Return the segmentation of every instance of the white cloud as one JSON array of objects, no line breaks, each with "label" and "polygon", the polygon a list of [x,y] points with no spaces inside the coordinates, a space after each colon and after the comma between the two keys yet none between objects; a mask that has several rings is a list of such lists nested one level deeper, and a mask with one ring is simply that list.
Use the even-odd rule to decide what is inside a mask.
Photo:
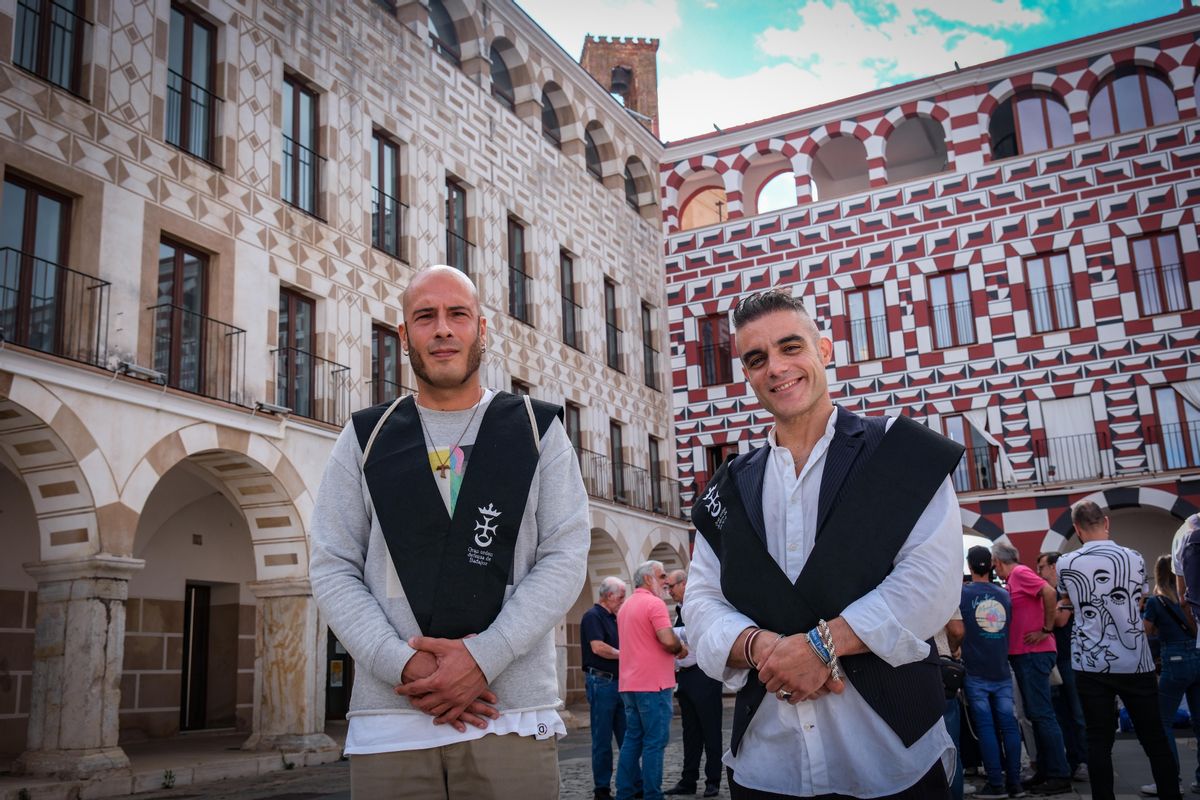
[{"label": "white cloud", "polygon": [[989,29],[997,29],[1005,27],[1026,27],[1043,23],[1047,20],[1041,10],[1025,8],[1019,0],[924,0],[916,3],[909,1],[897,3],[898,10],[916,14],[925,11],[945,21]]},{"label": "white cloud", "polygon": [[665,38],[681,24],[677,0],[592,0],[585,4],[555,0],[518,0],[518,4],[561,45],[574,58],[579,59],[585,35]]}]

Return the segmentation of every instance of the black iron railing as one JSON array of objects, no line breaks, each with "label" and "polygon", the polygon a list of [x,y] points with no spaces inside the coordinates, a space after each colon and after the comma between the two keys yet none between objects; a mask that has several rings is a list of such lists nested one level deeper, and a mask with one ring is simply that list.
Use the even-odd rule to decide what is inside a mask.
[{"label": "black iron railing", "polygon": [[13,64],[78,96],[81,92],[81,81],[84,32],[91,23],[75,11],[75,3],[66,4],[47,0],[19,0],[17,8],[16,29],[14,39]]},{"label": "black iron railing", "polygon": [[1185,278],[1181,264],[1171,263],[1136,269],[1137,288],[1144,313],[1151,315],[1184,310],[1189,307]]},{"label": "black iron railing", "polygon": [[474,248],[474,244],[448,227],[446,232],[447,256],[447,264],[455,267],[465,273],[469,273],[470,263],[470,248]]},{"label": "black iron railing", "polygon": [[321,175],[326,159],[313,150],[284,135],[283,140],[283,165],[282,200],[317,218],[321,218],[319,204]]},{"label": "black iron railing", "polygon": [[164,375],[168,386],[234,404],[245,405],[245,330],[171,304],[152,306],[154,339],[153,368]]},{"label": "black iron railing", "polygon": [[566,295],[561,295],[561,307],[563,322],[563,342],[576,349],[582,350],[581,335],[579,324],[583,308]]},{"label": "black iron railing", "polygon": [[647,343],[643,343],[643,360],[644,382],[647,387],[656,390],[661,389],[660,385],[658,365],[658,359],[659,351]]},{"label": "black iron railing", "polygon": [[853,319],[849,322],[851,346],[851,356],[853,361],[858,362],[889,357],[890,352],[889,347],[887,323],[885,314],[863,319]]},{"label": "black iron railing", "polygon": [[1032,443],[1035,460],[1035,481],[1042,484],[1099,479],[1113,477],[1114,468],[1108,435],[1102,432],[1053,437],[1035,438]]},{"label": "black iron railing", "polygon": [[81,362],[102,366],[107,354],[108,308],[109,282],[12,248],[0,248],[0,340]]},{"label": "black iron railing", "polygon": [[959,492],[986,491],[998,489],[1000,485],[998,474],[999,470],[999,447],[989,445],[981,448],[967,448],[960,463],[952,474],[952,478],[955,489]]},{"label": "black iron railing", "polygon": [[975,343],[975,335],[973,311],[970,301],[931,306],[936,347],[942,348],[966,345]]},{"label": "black iron railing", "polygon": [[1200,467],[1200,422],[1194,422],[1147,426],[1145,439],[1151,471],[1156,472]]},{"label": "black iron railing", "polygon": [[660,476],[655,481],[649,470],[621,462],[614,462],[609,456],[577,447],[576,451],[586,490],[591,497],[622,504],[642,510],[681,519],[680,485],[678,481]]},{"label": "black iron railing", "polygon": [[700,346],[701,381],[704,386],[730,383],[732,379],[732,357],[729,342],[720,344]]},{"label": "black iron railing", "polygon": [[168,70],[165,138],[167,142],[215,166],[220,166],[216,161],[214,144],[218,112],[223,101],[211,91],[189,80],[173,70]]},{"label": "black iron railing", "polygon": [[620,343],[620,339],[622,331],[614,323],[606,323],[606,362],[608,366],[619,371],[624,372],[621,355]]},{"label": "black iron railing", "polygon": [[271,351],[276,359],[276,404],[290,409],[292,414],[335,425],[343,425],[349,414],[349,367],[319,357],[309,352],[295,348],[285,347]]},{"label": "black iron railing", "polygon": [[399,397],[415,394],[415,390],[398,383],[381,379],[366,382],[370,404],[376,404],[392,401]]},{"label": "black iron railing", "polygon": [[1040,333],[1074,327],[1076,323],[1076,306],[1072,286],[1067,283],[1029,290],[1034,332]]},{"label": "black iron railing", "polygon": [[401,246],[404,229],[404,220],[408,206],[396,198],[378,188],[374,188],[372,202],[372,240],[373,246],[398,258],[401,256]]}]

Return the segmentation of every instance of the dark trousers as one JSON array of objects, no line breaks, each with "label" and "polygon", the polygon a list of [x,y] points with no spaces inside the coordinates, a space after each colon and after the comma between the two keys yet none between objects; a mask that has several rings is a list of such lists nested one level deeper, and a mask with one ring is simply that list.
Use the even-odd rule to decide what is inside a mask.
[{"label": "dark trousers", "polygon": [[710,678],[696,665],[679,670],[677,674],[678,689],[675,694],[680,706],[684,755],[680,783],[686,786],[696,786],[698,782],[701,750],[705,757],[705,784],[711,786],[720,786],[722,766],[722,684]]},{"label": "dark trousers", "polygon": [[[950,790],[942,763],[939,758],[924,776],[914,785],[898,793],[881,797],[876,800],[950,800]],[[745,788],[736,783],[735,776],[732,770],[728,770],[729,789],[732,800],[787,800],[799,796],[774,793]],[[816,795],[812,800],[854,800],[848,796],[837,794]]]},{"label": "dark trousers", "polygon": [[1114,796],[1112,758],[1111,754],[1117,726],[1116,697],[1120,698],[1128,712],[1141,746],[1149,760],[1159,797],[1168,800],[1176,800],[1181,797],[1178,784],[1178,768],[1170,749],[1160,717],[1157,680],[1154,673],[1095,673],[1075,671],[1076,687],[1086,722],[1089,776],[1094,800],[1112,800]]}]

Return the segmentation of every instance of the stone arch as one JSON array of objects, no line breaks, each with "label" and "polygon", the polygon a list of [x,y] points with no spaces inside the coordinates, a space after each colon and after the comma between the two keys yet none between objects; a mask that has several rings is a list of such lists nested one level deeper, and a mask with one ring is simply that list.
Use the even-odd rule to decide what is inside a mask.
[{"label": "stone arch", "polygon": [[[667,573],[677,569],[686,569],[690,562],[690,558],[685,548],[681,549],[677,544],[660,540],[649,550],[644,560],[657,560],[662,562]],[[650,541],[656,541],[653,536]]]},{"label": "stone arch", "polygon": [[616,147],[612,136],[602,121],[593,114],[585,114],[581,120],[584,133],[590,135],[596,147],[601,163],[600,168],[603,181],[609,187],[614,178],[620,178],[623,172],[623,168],[618,157]]},{"label": "stone arch", "polygon": [[572,105],[565,91],[557,81],[550,80],[543,83],[537,96],[538,110],[539,115],[538,130],[545,135],[544,126],[541,120],[541,111],[543,102],[548,102],[553,109],[558,125],[558,134],[560,146],[568,140],[568,131],[574,130],[577,125],[577,119]]},{"label": "stone arch", "polygon": [[[1137,507],[1151,508],[1163,511],[1182,522],[1198,510],[1191,502],[1170,492],[1150,487],[1127,486],[1109,488],[1077,498],[1072,502],[1092,501],[1105,511]],[[1043,539],[1042,550],[1060,550],[1072,534],[1071,511],[1069,506],[1057,516]]]},{"label": "stone arch", "polygon": [[811,158],[810,181],[815,187],[814,193],[819,201],[831,199],[867,190],[871,184],[868,142],[871,136],[865,127],[856,123],[842,123],[820,128],[800,148]]},{"label": "stone arch", "polygon": [[1102,55],[1089,65],[1080,75],[1075,88],[1083,92],[1089,102],[1096,91],[1107,76],[1122,66],[1142,66],[1157,70],[1171,87],[1175,95],[1177,104],[1183,87],[1176,69],[1180,64],[1167,52],[1148,46],[1138,46],[1120,50]]},{"label": "stone arch", "polygon": [[924,119],[933,121],[941,130],[940,154],[943,159],[942,170],[954,170],[955,160],[950,116],[946,109],[930,101],[924,100],[904,104],[894,108],[885,114],[876,127],[875,136],[883,141],[883,166],[888,173],[886,178],[889,183],[896,182],[891,173],[893,159],[888,155],[888,145],[897,129],[913,120]]},{"label": "stone arch", "polygon": [[657,184],[642,161],[638,156],[634,155],[625,160],[625,170],[632,176],[637,195],[637,211],[646,219],[652,221],[658,217],[657,194]]},{"label": "stone arch", "polygon": [[[487,53],[483,49],[483,32],[479,22],[480,16],[477,0],[440,0],[454,27],[460,50],[460,63],[465,67],[469,60],[481,58],[486,59]],[[425,18],[427,30],[432,29],[432,25],[427,16]],[[428,16],[428,5],[425,12]]]},{"label": "stone arch", "polygon": [[759,200],[763,188],[784,173],[792,173],[791,185],[795,191],[796,175],[794,163],[797,153],[795,146],[779,138],[747,145],[732,162],[731,171],[736,175],[738,191],[742,201],[742,208],[745,215],[752,216],[762,212]]},{"label": "stone arch", "polygon": [[274,444],[257,434],[234,430],[212,423],[195,423],[166,435],[151,447],[132,471],[121,491],[121,500],[135,515],[140,513],[159,479],[177,464],[186,459],[207,473],[227,490],[227,498],[244,516],[251,535],[257,581],[307,578],[309,557],[306,530],[313,499],[298,471]]},{"label": "stone arch", "polygon": [[[628,583],[630,579],[629,551],[616,533],[617,528],[593,526],[591,530],[591,539],[589,547],[587,565],[587,578],[583,591],[594,599],[604,578],[610,576],[615,576]],[[607,526],[615,522],[610,518],[593,522],[602,522]]]},{"label": "stone arch", "polygon": [[493,47],[504,63],[512,83],[515,111],[524,118],[523,106],[533,100],[540,102],[540,97],[535,97],[537,94],[532,71],[529,66],[529,58],[528,49],[522,40],[509,36],[502,23],[492,23],[487,32],[489,61]]},{"label": "stone arch", "polygon": [[115,485],[108,465],[87,428],[73,410],[40,383],[24,377],[0,372],[0,446],[7,461],[28,489],[37,522],[39,559],[44,562],[84,558],[105,551],[121,554],[128,553],[108,541],[106,536],[127,520],[117,504]]},{"label": "stone arch", "polygon": [[1079,94],[1071,84],[1060,76],[1047,72],[1040,71],[1003,79],[996,84],[982,97],[978,111],[980,129],[986,132],[989,119],[999,105],[1019,92],[1026,91],[1039,91],[1049,93],[1065,105],[1073,117],[1078,113],[1086,114],[1087,107],[1086,94]]},{"label": "stone arch", "polygon": [[1003,531],[996,523],[976,512],[960,506],[960,513],[961,523],[964,531],[969,531],[995,542],[1003,535]]}]

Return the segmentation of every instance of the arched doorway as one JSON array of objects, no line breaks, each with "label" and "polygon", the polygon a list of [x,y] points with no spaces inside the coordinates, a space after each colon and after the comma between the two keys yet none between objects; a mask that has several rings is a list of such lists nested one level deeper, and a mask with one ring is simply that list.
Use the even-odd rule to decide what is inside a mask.
[{"label": "arched doorway", "polygon": [[600,585],[604,578],[615,575],[628,585],[630,580],[629,571],[626,565],[626,554],[618,540],[604,527],[592,527],[587,566],[587,577],[574,605],[567,614],[565,620],[565,670],[560,670],[560,674],[566,674],[564,700],[569,705],[585,702],[585,691],[581,658],[580,621],[584,613],[597,601]]}]

